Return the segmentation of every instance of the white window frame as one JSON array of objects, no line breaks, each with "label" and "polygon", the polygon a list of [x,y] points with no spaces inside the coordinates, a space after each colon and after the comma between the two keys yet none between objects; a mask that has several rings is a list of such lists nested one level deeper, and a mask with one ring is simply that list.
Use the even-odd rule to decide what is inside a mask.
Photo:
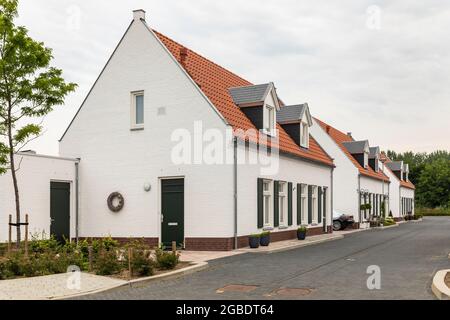
[{"label": "white window frame", "polygon": [[[273,225],[273,182],[270,180],[263,180],[263,222],[264,227],[272,227]],[[266,199],[268,196],[268,209],[266,206]],[[266,216],[267,211],[265,210],[268,210],[268,222],[266,219],[267,214]],[[264,188],[267,184],[268,186],[268,190],[265,190]]]},{"label": "white window frame", "polygon": [[[273,136],[275,136],[276,132],[276,108],[268,104],[265,104],[264,109],[263,118],[264,126],[263,131],[267,134]],[[271,121],[271,114],[273,114],[272,124]]]},{"label": "white window frame", "polygon": [[[131,128],[132,130],[143,129],[145,124],[145,98],[144,91],[140,90],[142,91],[137,91],[131,92],[131,109],[130,113],[131,123]],[[136,123],[136,97],[138,97],[139,96],[143,96],[144,106],[144,116],[143,114],[144,119],[143,123],[140,124]]]},{"label": "white window frame", "polygon": [[307,123],[303,122],[301,122],[300,135],[300,143],[301,147],[308,148],[309,148],[309,126]]},{"label": "white window frame", "polygon": [[318,205],[317,190],[318,190],[317,186],[312,186],[312,195],[311,199],[312,203],[311,202],[312,214],[312,224],[318,224]]},{"label": "white window frame", "polygon": [[302,219],[301,224],[303,225],[307,225],[308,223],[307,219],[308,213],[308,186],[305,184],[301,184],[301,202],[300,206],[301,206]]},{"label": "white window frame", "polygon": [[278,196],[279,218],[279,226],[284,227],[288,226],[287,217],[287,203],[288,189],[287,191],[288,186],[287,182],[281,181],[278,182],[279,188]]},{"label": "white window frame", "polygon": [[364,152],[364,168],[366,168],[367,169],[369,165],[369,154],[368,152]]}]

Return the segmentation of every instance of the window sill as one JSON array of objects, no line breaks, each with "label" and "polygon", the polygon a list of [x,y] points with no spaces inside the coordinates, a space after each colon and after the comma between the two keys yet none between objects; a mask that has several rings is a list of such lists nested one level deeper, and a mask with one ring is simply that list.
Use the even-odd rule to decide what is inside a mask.
[{"label": "window sill", "polygon": [[263,231],[270,231],[274,230],[274,228],[270,226],[267,226],[263,228]]},{"label": "window sill", "polygon": [[280,225],[278,228],[278,229],[283,230],[290,228],[288,226]]},{"label": "window sill", "polygon": [[134,127],[129,130],[131,131],[143,131],[144,129],[144,127]]}]

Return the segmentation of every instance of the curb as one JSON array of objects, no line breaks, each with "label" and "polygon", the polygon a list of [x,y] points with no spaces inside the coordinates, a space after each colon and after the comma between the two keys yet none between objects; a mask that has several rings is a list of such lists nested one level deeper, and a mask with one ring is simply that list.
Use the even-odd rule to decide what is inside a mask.
[{"label": "curb", "polygon": [[69,295],[57,297],[49,297],[48,300],[62,300],[94,294],[100,293],[121,287],[132,286],[139,283],[150,282],[163,279],[179,277],[185,275],[194,273],[208,268],[208,262],[200,262],[193,265],[177,270],[158,275],[126,281],[123,283],[111,286],[96,290],[79,293],[73,295]]},{"label": "curb", "polygon": [[382,227],[377,227],[371,229],[379,230],[383,230],[391,228],[399,227],[399,224],[397,223],[394,225]]},{"label": "curb", "polygon": [[431,286],[432,291],[439,300],[450,300],[450,289],[445,283],[445,278],[448,272],[449,273],[450,273],[450,269],[446,269],[448,270],[441,270],[437,272],[433,278],[432,287]]},{"label": "curb", "polygon": [[331,241],[338,240],[344,238],[344,235],[337,235],[331,238],[323,239],[321,239],[312,241],[305,243],[300,242],[297,244],[291,246],[272,249],[267,250],[263,251],[259,251],[255,250],[256,251],[249,250],[244,252],[258,254],[269,254],[287,251],[299,248],[317,244]]}]

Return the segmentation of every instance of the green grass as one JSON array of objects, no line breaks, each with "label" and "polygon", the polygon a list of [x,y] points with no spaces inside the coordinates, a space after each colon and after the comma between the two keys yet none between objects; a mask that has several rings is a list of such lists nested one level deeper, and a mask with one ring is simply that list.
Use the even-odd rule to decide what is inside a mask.
[{"label": "green grass", "polygon": [[420,215],[427,216],[449,216],[450,218],[450,208],[416,208],[415,211],[415,213]]}]

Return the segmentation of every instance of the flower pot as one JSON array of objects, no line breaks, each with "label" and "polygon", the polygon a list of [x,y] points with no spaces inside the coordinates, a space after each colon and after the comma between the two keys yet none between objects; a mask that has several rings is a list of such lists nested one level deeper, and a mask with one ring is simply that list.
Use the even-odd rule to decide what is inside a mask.
[{"label": "flower pot", "polygon": [[250,248],[258,248],[260,244],[260,238],[258,237],[249,237],[249,244]]},{"label": "flower pot", "polygon": [[262,237],[261,235],[260,241],[260,245],[263,246],[268,246],[270,243],[270,235],[263,235]]},{"label": "flower pot", "polygon": [[306,236],[306,231],[302,231],[298,230],[297,232],[297,236],[298,240],[305,240]]}]

